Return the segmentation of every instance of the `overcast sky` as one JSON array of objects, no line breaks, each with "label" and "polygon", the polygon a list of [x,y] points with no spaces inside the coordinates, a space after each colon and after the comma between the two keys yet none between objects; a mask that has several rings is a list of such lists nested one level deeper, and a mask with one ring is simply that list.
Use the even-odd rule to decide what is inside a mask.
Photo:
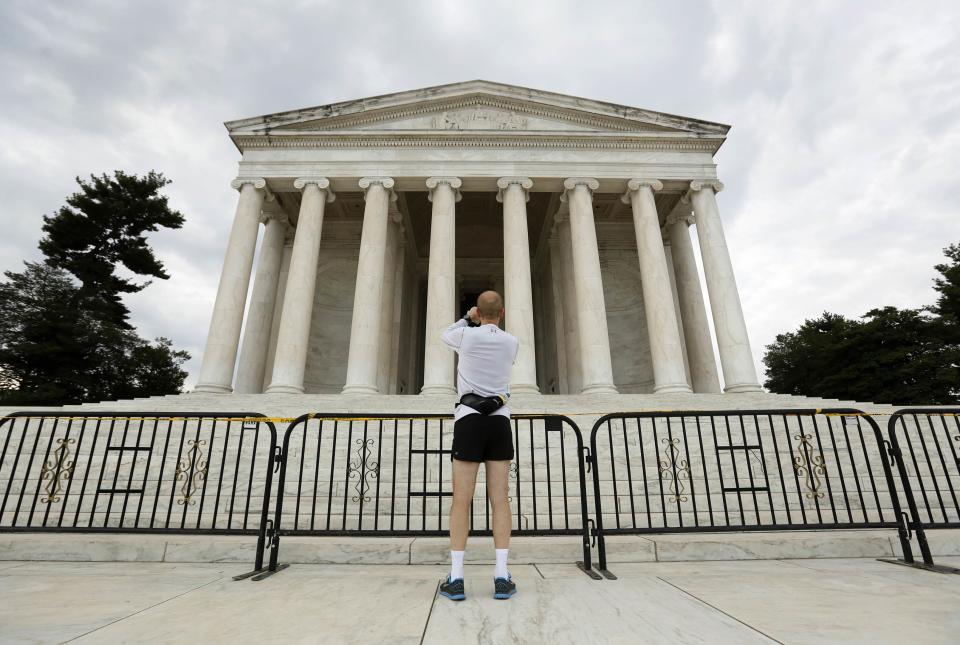
[{"label": "overcast sky", "polygon": [[480,78],[731,124],[732,129],[716,160],[726,190],[718,197],[757,363],[775,336],[826,310],[854,316],[880,305],[916,307],[933,302],[932,278],[943,247],[960,238],[960,5],[955,2],[692,2],[590,1],[280,2],[214,1],[161,3],[3,0],[0,11],[0,270],[21,270],[23,260],[37,259],[42,214],[52,214],[75,188],[73,177],[121,169],[140,174],[154,168],[173,180],[166,193],[187,219],[185,228],[150,238],[172,277],[129,299],[135,323],[144,337],[166,336],[191,353],[189,386],[195,382],[237,196],[228,183],[236,174],[239,156],[222,125],[223,121],[427,86]]}]

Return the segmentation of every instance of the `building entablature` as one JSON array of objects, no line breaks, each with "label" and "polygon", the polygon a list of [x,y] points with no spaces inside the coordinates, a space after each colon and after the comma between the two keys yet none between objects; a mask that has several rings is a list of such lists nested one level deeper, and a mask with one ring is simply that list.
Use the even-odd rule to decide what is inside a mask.
[{"label": "building entablature", "polygon": [[497,83],[471,81],[229,122],[225,124],[241,154],[240,174],[266,178],[274,190],[289,190],[287,183],[304,174],[318,174],[330,178],[334,189],[343,189],[341,180],[381,174],[396,178],[398,190],[411,190],[432,175],[449,175],[463,178],[463,190],[496,190],[496,180],[510,174],[534,178],[534,191],[561,191],[564,177],[595,176],[600,182],[599,192],[620,191],[623,178],[640,175],[658,178],[666,182],[716,179],[713,156],[725,139],[729,127],[725,125]]}]

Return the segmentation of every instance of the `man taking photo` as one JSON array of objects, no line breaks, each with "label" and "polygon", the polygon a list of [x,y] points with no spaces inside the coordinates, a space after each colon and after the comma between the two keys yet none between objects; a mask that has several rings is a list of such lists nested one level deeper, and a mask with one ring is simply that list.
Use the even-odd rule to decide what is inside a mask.
[{"label": "man taking photo", "polygon": [[508,499],[508,474],[514,452],[509,409],[506,405],[512,367],[517,355],[519,343],[515,337],[499,328],[504,313],[503,298],[496,291],[486,291],[478,297],[477,304],[460,320],[449,326],[442,334],[443,341],[459,354],[457,386],[459,398],[455,411],[454,437],[452,446],[453,496],[449,519],[451,548],[451,572],[440,587],[440,594],[454,600],[465,600],[464,557],[469,527],[469,513],[480,463],[484,462],[488,495],[491,504],[496,563],[494,575],[494,599],[509,599],[517,590],[507,568],[507,562],[511,529],[511,514]]}]

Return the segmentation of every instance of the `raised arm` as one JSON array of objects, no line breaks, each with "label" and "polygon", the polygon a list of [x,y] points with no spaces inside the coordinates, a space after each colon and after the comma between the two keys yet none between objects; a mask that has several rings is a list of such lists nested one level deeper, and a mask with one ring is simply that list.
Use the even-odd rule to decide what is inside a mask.
[{"label": "raised arm", "polygon": [[469,325],[465,319],[460,319],[449,326],[444,330],[441,336],[444,343],[455,350],[459,349],[462,341],[464,330]]}]

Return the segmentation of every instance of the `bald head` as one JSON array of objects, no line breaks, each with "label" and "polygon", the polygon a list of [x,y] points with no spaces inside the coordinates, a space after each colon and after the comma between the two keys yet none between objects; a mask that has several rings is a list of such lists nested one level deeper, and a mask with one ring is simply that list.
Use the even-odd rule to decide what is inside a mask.
[{"label": "bald head", "polygon": [[486,291],[480,294],[477,301],[477,309],[480,316],[484,321],[499,321],[503,311],[503,299],[497,291]]}]

